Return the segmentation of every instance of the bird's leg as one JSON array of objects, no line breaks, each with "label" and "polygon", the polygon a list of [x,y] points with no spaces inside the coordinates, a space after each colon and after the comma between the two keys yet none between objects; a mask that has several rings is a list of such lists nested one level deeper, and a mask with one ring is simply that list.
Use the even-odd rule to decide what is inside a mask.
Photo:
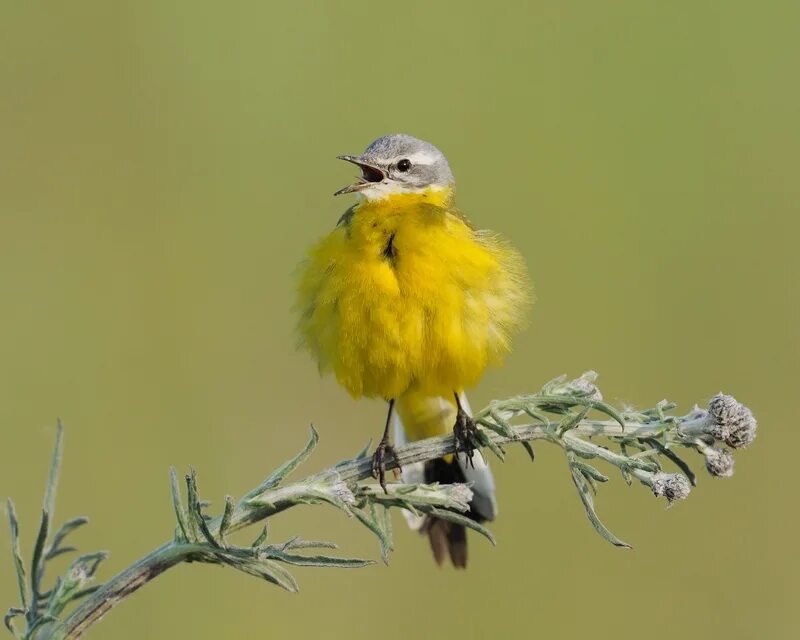
[{"label": "bird's leg", "polygon": [[389,406],[383,435],[372,457],[372,477],[378,480],[385,493],[388,493],[386,486],[385,475],[386,468],[385,461],[387,451],[394,457],[395,453],[394,447],[389,443],[389,429],[395,400],[391,399],[389,402]]},{"label": "bird's leg", "polygon": [[477,438],[477,427],[472,417],[463,410],[458,392],[454,392],[457,409],[457,413],[455,423],[453,429],[456,454],[460,452],[464,452],[467,458],[468,463],[474,468],[473,456],[475,450],[479,444]]}]

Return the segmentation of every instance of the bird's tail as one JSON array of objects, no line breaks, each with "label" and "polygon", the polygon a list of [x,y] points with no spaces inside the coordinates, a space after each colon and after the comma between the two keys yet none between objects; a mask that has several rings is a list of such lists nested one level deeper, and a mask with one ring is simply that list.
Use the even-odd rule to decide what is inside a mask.
[{"label": "bird's tail", "polygon": [[[464,482],[471,484],[473,496],[467,516],[479,522],[493,520],[497,513],[494,480],[488,465],[479,451],[473,457],[474,468],[468,461],[465,454],[452,455],[425,463],[417,463],[403,466],[402,477],[404,482],[413,484],[438,482],[445,484]],[[395,442],[398,444],[452,432],[456,414],[455,401],[439,397],[425,396],[415,392],[407,392],[397,399],[394,421]],[[433,554],[437,563],[441,564],[447,554],[455,567],[464,568],[467,561],[467,544],[465,527],[442,519],[419,516],[403,511],[410,527],[428,535]],[[471,414],[466,396],[462,393],[459,398],[462,408]]]}]

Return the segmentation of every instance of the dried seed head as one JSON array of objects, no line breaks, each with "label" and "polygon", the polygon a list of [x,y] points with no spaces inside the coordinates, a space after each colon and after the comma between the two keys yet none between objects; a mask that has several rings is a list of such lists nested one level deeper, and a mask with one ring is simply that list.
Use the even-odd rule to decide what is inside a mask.
[{"label": "dried seed head", "polygon": [[743,448],[752,442],[756,435],[757,423],[750,409],[737,401],[732,396],[719,393],[711,399],[709,405],[710,433],[716,439],[724,442],[734,449]]},{"label": "dried seed head", "polygon": [[603,398],[602,394],[595,384],[594,384],[598,376],[596,372],[592,370],[585,372],[578,378],[572,381],[570,384],[574,390],[578,392],[578,395],[583,395],[592,400],[600,402]]},{"label": "dried seed head", "polygon": [[717,477],[732,477],[734,470],[734,460],[732,455],[728,450],[708,447],[704,452],[706,468],[711,475]]},{"label": "dried seed head", "polygon": [[572,380],[567,380],[566,376],[564,375],[550,381],[543,386],[542,393],[546,395],[563,395],[583,397],[595,401],[602,401],[602,395],[594,383],[598,377],[597,373],[593,371],[588,371],[583,373],[580,377]]},{"label": "dried seed head", "polygon": [[656,497],[666,497],[669,503],[681,499],[685,499],[689,494],[691,490],[690,484],[687,478],[681,474],[673,473],[662,473],[660,472],[653,475],[651,482],[651,486],[653,493]]},{"label": "dried seed head", "polygon": [[473,492],[468,484],[462,483],[457,483],[451,486],[449,497],[453,502],[460,506],[464,506],[466,510],[473,497]]}]

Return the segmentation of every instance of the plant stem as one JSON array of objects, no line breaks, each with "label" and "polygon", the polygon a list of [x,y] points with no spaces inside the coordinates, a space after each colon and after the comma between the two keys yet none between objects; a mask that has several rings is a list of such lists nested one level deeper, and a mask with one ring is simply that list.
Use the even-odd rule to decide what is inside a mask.
[{"label": "plant stem", "polygon": [[[72,640],[78,638],[92,625],[125,598],[168,569],[195,556],[200,560],[209,547],[172,541],[162,545],[113,577],[85,599],[63,622],[46,625],[37,636],[40,640]],[[238,503],[229,515],[228,531],[233,532],[260,521],[298,504],[297,497],[307,493],[310,486],[330,486],[333,482],[354,483],[371,477],[372,463],[370,456],[345,461],[297,483],[265,491],[258,496],[258,506],[254,509],[252,501],[246,508],[244,499]],[[454,439],[450,434],[410,443],[396,449],[396,456],[389,455],[386,462],[387,469],[433,460],[454,452]],[[663,431],[665,424],[659,421],[647,423],[632,422],[623,429],[620,424],[612,421],[584,420],[568,433],[572,435],[616,437],[622,436],[639,439],[653,437]],[[517,425],[505,436],[484,428],[485,435],[496,445],[535,440],[560,441],[555,436],[558,422]],[[208,521],[208,530],[215,531],[219,528],[221,516]]]},{"label": "plant stem", "polygon": [[77,638],[122,600],[171,567],[185,560],[191,552],[187,545],[169,542],[151,552],[113,577],[87,598],[61,623],[55,623],[43,629],[37,637],[57,640]]}]

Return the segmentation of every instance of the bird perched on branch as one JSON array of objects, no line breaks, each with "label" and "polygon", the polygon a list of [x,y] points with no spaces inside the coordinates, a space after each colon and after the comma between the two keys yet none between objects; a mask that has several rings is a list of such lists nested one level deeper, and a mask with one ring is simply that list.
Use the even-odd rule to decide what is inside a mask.
[{"label": "bird perched on branch", "polygon": [[[403,133],[377,138],[360,156],[338,156],[360,168],[361,178],[334,194],[357,193],[360,201],[345,212],[332,232],[315,245],[303,265],[298,289],[299,331],[302,342],[316,359],[322,372],[331,371],[352,396],[380,397],[389,403],[384,431],[373,457],[373,474],[385,489],[385,458],[393,450],[389,440],[390,425],[394,422],[397,441],[417,440],[453,430],[457,451],[455,456],[401,471],[404,482],[471,482],[474,495],[469,516],[479,521],[495,519],[496,507],[493,476],[481,455],[474,456],[476,430],[463,389],[475,384],[489,364],[498,364],[510,350],[512,336],[519,328],[532,298],[524,261],[516,250],[492,231],[477,230],[454,204],[454,178],[445,156],[433,145]],[[408,517],[411,525],[428,533],[435,558],[440,565],[447,553],[456,567],[466,566],[466,534],[463,526],[436,518],[424,520]]]}]

